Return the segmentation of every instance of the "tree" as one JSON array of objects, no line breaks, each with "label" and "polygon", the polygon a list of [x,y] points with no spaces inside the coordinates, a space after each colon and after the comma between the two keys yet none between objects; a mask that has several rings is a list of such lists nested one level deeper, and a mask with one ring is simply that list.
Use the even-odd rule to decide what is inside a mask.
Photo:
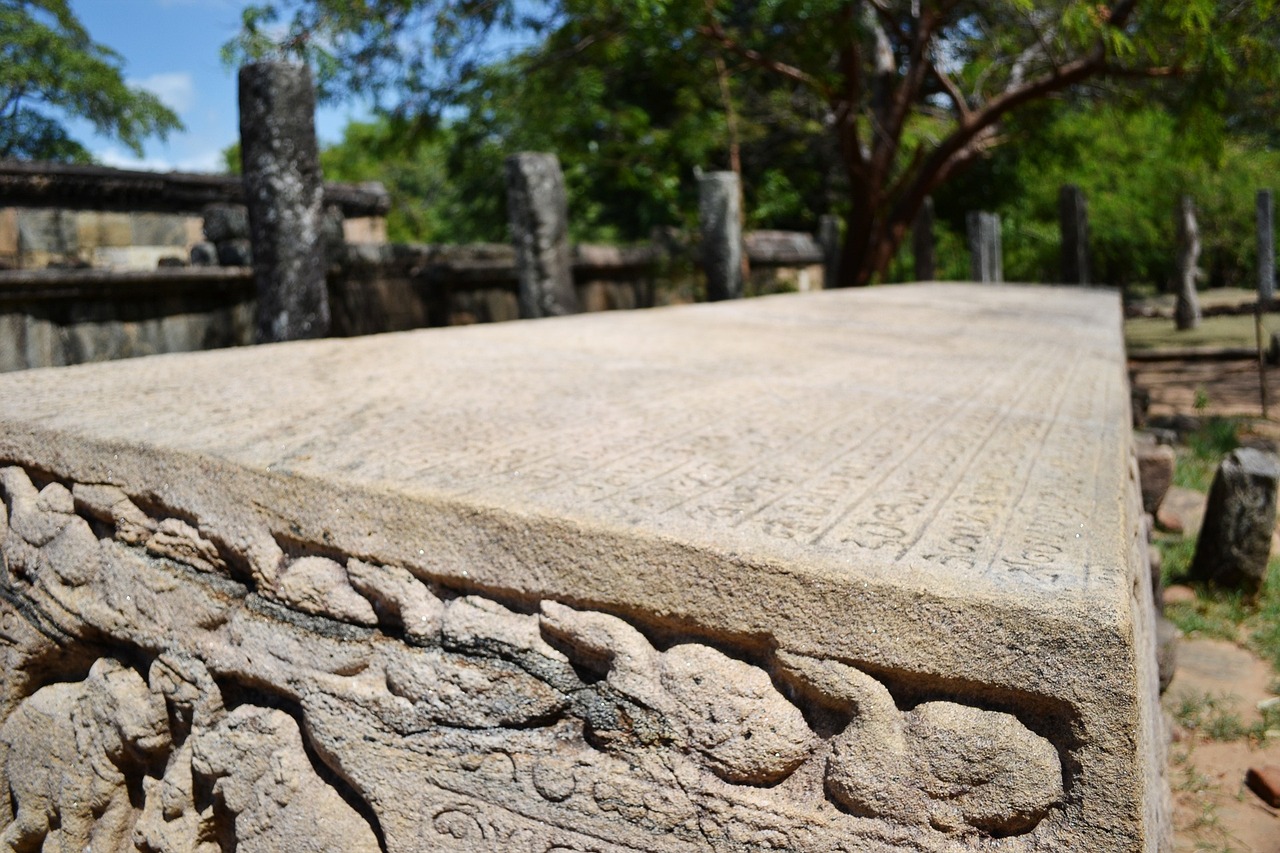
[{"label": "tree", "polygon": [[88,120],[98,132],[114,137],[140,155],[142,139],[182,128],[178,117],[154,95],[128,85],[122,76],[120,56],[105,46],[95,43],[70,9],[67,0],[0,0],[0,158],[34,159],[87,162],[91,157],[82,144],[72,138],[63,121],[70,115]]},{"label": "tree", "polygon": [[[1050,98],[1098,96],[1104,86],[1137,86],[1179,108],[1196,135],[1210,139],[1224,131],[1226,109],[1274,96],[1273,82],[1280,78],[1280,29],[1275,0],[1115,0],[1111,3],[1061,0],[744,0],[737,2],[555,0],[533,5],[512,0],[276,0],[292,11],[282,49],[310,56],[330,90],[370,92],[390,96],[405,115],[461,101],[483,81],[481,47],[517,33],[550,41],[558,34],[571,33],[559,60],[570,63],[619,30],[626,41],[663,46],[662,70],[671,73],[690,53],[734,62],[731,78],[760,100],[780,91],[802,108],[820,104],[845,191],[846,240],[842,253],[841,284],[869,284],[889,266],[924,199],[1004,143],[1007,119]],[[261,47],[265,22],[279,20],[279,8],[247,12],[244,45]]]}]

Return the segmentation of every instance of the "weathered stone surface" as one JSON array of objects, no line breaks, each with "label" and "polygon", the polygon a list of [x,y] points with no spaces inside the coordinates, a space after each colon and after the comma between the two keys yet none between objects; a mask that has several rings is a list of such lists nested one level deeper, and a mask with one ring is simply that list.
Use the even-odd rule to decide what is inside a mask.
[{"label": "weathered stone surface", "polygon": [[554,154],[526,152],[507,157],[505,168],[509,223],[517,261],[519,315],[523,318],[536,318],[577,313],[580,309],[573,283],[568,228],[567,196],[558,159]]},{"label": "weathered stone surface", "polygon": [[937,277],[936,246],[934,230],[934,202],[932,196],[926,197],[913,223],[912,230],[912,248],[915,279],[919,281],[932,281]]},{"label": "weathered stone surface", "polygon": [[1061,261],[1062,279],[1063,283],[1086,285],[1090,283],[1089,238],[1087,203],[1082,189],[1075,185],[1065,185],[1060,188],[1059,205],[1061,240]]},{"label": "weathered stone surface", "polygon": [[1252,767],[1247,771],[1245,781],[1246,786],[1268,805],[1274,808],[1280,808],[1280,766],[1272,765],[1264,765],[1256,767]]},{"label": "weathered stone surface", "polygon": [[735,172],[709,172],[699,176],[699,226],[701,237],[702,266],[707,279],[707,301],[714,301],[741,298],[743,291],[741,200],[740,180]]},{"label": "weathered stone surface", "polygon": [[1203,274],[1199,267],[1201,243],[1194,200],[1188,195],[1179,196],[1175,217],[1177,240],[1176,267],[1174,286],[1177,299],[1175,309],[1175,321],[1177,330],[1190,330],[1198,327],[1202,318],[1202,314],[1196,287],[1196,282]]},{"label": "weathered stone surface", "polygon": [[328,334],[330,321],[325,275],[326,263],[322,233],[323,189],[314,124],[315,93],[308,67],[281,62],[259,62],[242,67],[239,74],[240,135],[245,194],[253,252],[253,264],[258,296],[256,330],[259,343],[318,337]]},{"label": "weathered stone surface", "polygon": [[1257,593],[1265,579],[1276,518],[1277,485],[1280,480],[1280,461],[1273,454],[1251,448],[1239,448],[1223,459],[1214,478],[1190,571],[1192,577],[1253,593]]},{"label": "weathered stone surface", "polygon": [[1003,283],[1002,227],[999,215],[991,212],[972,211],[967,216],[967,232],[970,255],[970,275],[973,281],[988,283]]},{"label": "weathered stone surface", "polygon": [[244,205],[230,204],[214,204],[206,206],[202,211],[203,219],[203,233],[206,240],[216,244],[224,241],[236,239],[246,239],[250,237],[248,210]]},{"label": "weathered stone surface", "polygon": [[[1153,614],[1114,295],[1076,290],[919,285],[185,355],[0,376],[0,626],[0,727],[20,728],[58,692],[93,696],[107,674],[136,715],[100,714],[101,773],[80,761],[68,725],[48,724],[38,752],[6,755],[3,778],[33,780],[3,824],[38,844],[132,838],[154,850],[307,849],[302,826],[329,849],[486,851],[955,851],[1159,850],[1166,826]],[[51,790],[83,791],[100,823],[41,822]],[[56,790],[26,770],[37,763],[60,781]]]},{"label": "weathered stone surface", "polygon": [[1276,270],[1275,261],[1275,244],[1274,239],[1275,231],[1273,194],[1271,190],[1259,190],[1256,197],[1256,227],[1258,262],[1258,293],[1260,303],[1266,303],[1274,299]]},{"label": "weathered stone surface", "polygon": [[1173,482],[1176,455],[1172,447],[1165,445],[1139,444],[1136,449],[1144,511],[1151,513],[1156,512]]},{"label": "weathered stone surface", "polygon": [[194,244],[191,248],[189,254],[189,259],[192,266],[216,266],[219,262],[217,246],[210,242],[202,241]]},{"label": "weathered stone surface", "polygon": [[840,219],[833,214],[825,214],[819,218],[819,225],[816,239],[822,250],[823,258],[823,288],[834,288],[838,280],[840,255]]}]

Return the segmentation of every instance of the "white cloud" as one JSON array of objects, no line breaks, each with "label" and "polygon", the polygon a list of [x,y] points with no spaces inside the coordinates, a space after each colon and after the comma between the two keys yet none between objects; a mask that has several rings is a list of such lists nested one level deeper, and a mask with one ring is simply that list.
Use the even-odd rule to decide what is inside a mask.
[{"label": "white cloud", "polygon": [[126,149],[110,147],[93,152],[95,159],[103,165],[116,168],[145,171],[164,172],[174,171],[203,173],[222,172],[225,166],[221,149],[212,149],[189,156],[177,158],[147,156],[139,158]]},{"label": "white cloud", "polygon": [[183,115],[194,105],[196,92],[192,75],[186,72],[168,72],[155,74],[145,78],[130,81],[131,84],[148,91],[155,95],[167,106],[179,115]]}]

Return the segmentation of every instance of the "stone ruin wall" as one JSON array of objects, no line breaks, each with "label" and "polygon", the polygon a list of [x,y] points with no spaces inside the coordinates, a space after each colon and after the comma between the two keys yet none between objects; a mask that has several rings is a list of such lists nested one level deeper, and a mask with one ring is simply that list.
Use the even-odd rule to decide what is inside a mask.
[{"label": "stone ruin wall", "polygon": [[[248,268],[216,266],[151,270],[41,270],[0,272],[0,372],[252,344],[255,291]],[[518,316],[513,250],[507,245],[441,246],[405,246],[349,243],[328,276],[333,335],[343,337],[426,327],[515,320]],[[622,247],[584,245],[575,248],[575,288],[585,311],[631,309],[694,299],[699,285],[696,275],[652,246]],[[748,247],[755,247],[750,295],[821,289],[823,271],[809,235],[763,232],[749,237]],[[80,216],[123,217],[127,215],[84,213]]]}]

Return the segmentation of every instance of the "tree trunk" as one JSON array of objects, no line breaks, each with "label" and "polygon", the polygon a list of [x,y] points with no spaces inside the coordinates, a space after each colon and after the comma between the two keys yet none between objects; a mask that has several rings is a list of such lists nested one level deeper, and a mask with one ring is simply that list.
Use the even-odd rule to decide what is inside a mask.
[{"label": "tree trunk", "polygon": [[1177,253],[1177,303],[1175,311],[1176,328],[1180,331],[1195,329],[1200,325],[1201,312],[1196,289],[1196,280],[1199,273],[1198,264],[1201,248],[1194,203],[1190,196],[1185,195],[1180,197],[1177,215],[1178,248]]}]

